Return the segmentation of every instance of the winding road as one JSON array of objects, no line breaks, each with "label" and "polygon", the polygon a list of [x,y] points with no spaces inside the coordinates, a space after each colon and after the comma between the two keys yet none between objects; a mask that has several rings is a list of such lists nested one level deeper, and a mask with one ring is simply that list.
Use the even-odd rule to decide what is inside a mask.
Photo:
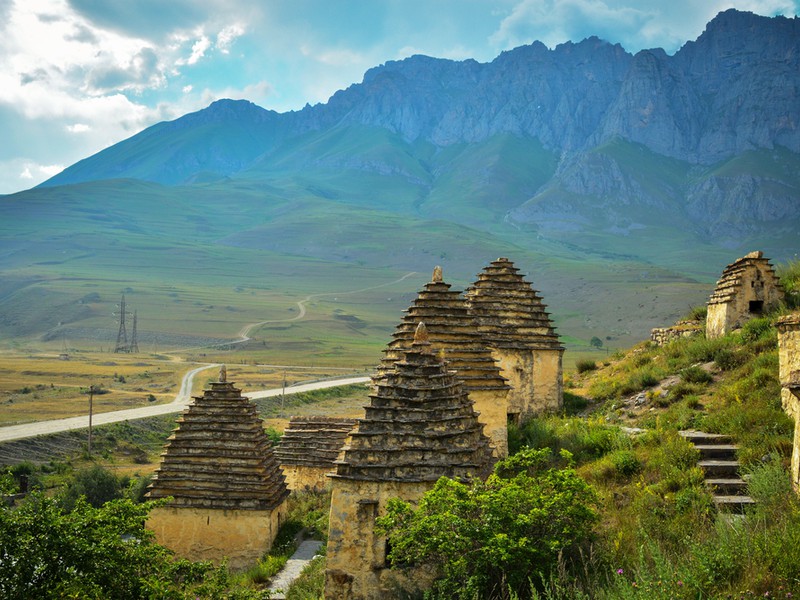
[{"label": "winding road", "polygon": [[[117,422],[151,417],[181,412],[187,407],[191,400],[192,389],[195,375],[207,369],[219,368],[220,364],[207,364],[192,369],[184,374],[179,391],[174,400],[170,403],[131,409],[93,414],[92,419],[92,426],[102,425]],[[16,440],[77,429],[89,428],[89,415],[83,416],[0,427],[0,442]],[[240,344],[250,340],[249,334],[256,328],[266,324],[289,322],[303,319],[307,314],[306,305],[314,299],[327,296],[341,296],[355,294],[399,283],[417,273],[409,272],[396,280],[356,290],[311,294],[296,303],[298,307],[298,314],[286,319],[261,321],[244,326],[238,333],[239,338],[227,344]],[[256,399],[277,396],[285,392],[290,394],[371,381],[369,377],[360,376],[314,382],[278,388],[249,392],[245,395],[249,398]]]},{"label": "winding road", "polygon": [[[191,370],[184,375],[180,390],[172,403],[94,414],[92,418],[92,427],[127,420],[132,420],[182,412],[190,403],[194,376],[199,372],[221,366],[218,364],[209,364]],[[77,429],[89,428],[88,414],[84,416],[9,426],[0,428],[0,442],[4,442]],[[285,393],[290,394],[367,382],[371,379],[363,376],[320,381],[286,387]],[[281,387],[247,393],[246,397],[256,399],[281,395],[285,389]]]}]

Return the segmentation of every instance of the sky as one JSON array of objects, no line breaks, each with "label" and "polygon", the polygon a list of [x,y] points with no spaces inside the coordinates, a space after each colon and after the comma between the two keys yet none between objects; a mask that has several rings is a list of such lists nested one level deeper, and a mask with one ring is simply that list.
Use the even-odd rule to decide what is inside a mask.
[{"label": "sky", "polygon": [[659,46],[671,54],[701,34],[707,22],[723,9],[736,8],[767,16],[800,14],[800,0],[437,0],[0,0],[0,195],[31,188],[79,160],[131,136],[153,124],[199,110],[220,98],[247,99],[265,108],[284,112],[327,101],[333,93],[360,81],[368,68],[417,54],[460,60],[470,58],[487,63],[503,51],[538,40],[551,48],[568,40],[577,42],[594,34],[631,52]]}]

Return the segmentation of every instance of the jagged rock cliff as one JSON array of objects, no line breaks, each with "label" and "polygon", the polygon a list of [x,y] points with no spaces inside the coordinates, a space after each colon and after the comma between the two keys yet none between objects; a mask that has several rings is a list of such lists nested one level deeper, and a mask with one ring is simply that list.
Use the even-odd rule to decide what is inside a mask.
[{"label": "jagged rock cliff", "polygon": [[412,210],[421,216],[447,217],[471,226],[500,221],[524,229],[575,231],[598,225],[611,232],[645,225],[646,218],[631,218],[630,208],[650,210],[656,220],[670,219],[703,235],[737,236],[759,230],[761,224],[800,218],[800,30],[800,18],[769,18],[729,9],[711,21],[701,36],[670,56],[659,48],[630,55],[622,47],[594,37],[549,49],[539,42],[502,53],[490,64],[415,56],[369,69],[362,82],[334,94],[327,103],[280,115],[243,101],[222,101],[170,123],[162,123],[73,166],[42,185],[48,186],[92,180],[129,177],[176,185],[244,177],[250,181],[266,179],[279,188],[291,173],[303,173],[309,193],[326,198],[355,198],[354,184],[339,181],[335,190],[312,181],[320,168],[358,177],[365,172],[405,184],[404,198],[381,206],[393,210]]}]

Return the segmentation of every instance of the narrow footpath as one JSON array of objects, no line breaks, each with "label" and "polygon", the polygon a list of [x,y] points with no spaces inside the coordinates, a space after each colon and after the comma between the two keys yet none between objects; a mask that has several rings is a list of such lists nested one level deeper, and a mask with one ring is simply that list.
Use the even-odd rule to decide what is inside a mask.
[{"label": "narrow footpath", "polygon": [[316,555],[321,547],[322,542],[317,540],[306,540],[301,543],[296,551],[287,562],[283,569],[275,576],[269,588],[270,593],[270,598],[280,600],[285,600],[285,593],[293,581],[298,578],[301,572]]}]

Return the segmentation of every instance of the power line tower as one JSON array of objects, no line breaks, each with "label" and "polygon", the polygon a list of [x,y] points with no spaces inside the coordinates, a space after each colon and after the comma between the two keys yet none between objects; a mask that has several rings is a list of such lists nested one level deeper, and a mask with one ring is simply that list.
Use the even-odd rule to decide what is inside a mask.
[{"label": "power line tower", "polygon": [[139,353],[139,350],[137,336],[137,312],[135,309],[134,313],[132,325],[132,330],[131,341],[127,351],[130,353]]},{"label": "power line tower", "polygon": [[129,352],[129,350],[126,327],[126,313],[125,296],[123,292],[120,304],[120,317],[118,334],[114,353],[124,353]]}]

